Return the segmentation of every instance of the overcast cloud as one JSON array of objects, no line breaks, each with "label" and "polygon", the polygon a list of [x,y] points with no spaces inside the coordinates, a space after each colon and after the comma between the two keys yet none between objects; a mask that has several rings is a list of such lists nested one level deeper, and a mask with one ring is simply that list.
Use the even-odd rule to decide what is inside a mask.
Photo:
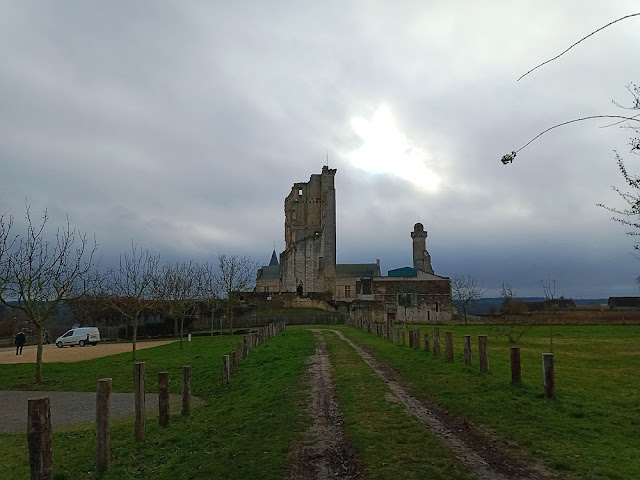
[{"label": "overcast cloud", "polygon": [[628,156],[630,132],[603,122],[579,123],[549,132],[520,153],[513,165],[503,166],[499,159],[551,125],[584,115],[621,113],[610,100],[629,101],[625,85],[640,80],[636,51],[640,18],[629,19],[599,33],[564,56],[517,82],[519,76],[609,21],[637,11],[636,1],[447,1],[250,1],[228,2],[194,1],[70,1],[0,0],[0,211],[22,220],[26,197],[35,213],[48,208],[55,226],[68,214],[73,225],[96,236],[104,264],[112,263],[133,241],[169,260],[212,261],[219,253],[248,254],[261,263],[268,263],[273,248],[284,250],[284,199],[294,182],[306,181],[327,162],[336,172],[339,263],[381,262],[383,271],[412,264],[410,231],[418,220],[429,230],[427,244],[436,274],[472,274],[495,294],[503,281],[511,282],[521,295],[541,296],[540,279],[556,279],[559,294],[574,298],[636,295],[640,263],[631,255],[633,242],[597,203],[621,206],[611,186],[623,186],[612,150],[625,155],[633,172],[637,160]]}]

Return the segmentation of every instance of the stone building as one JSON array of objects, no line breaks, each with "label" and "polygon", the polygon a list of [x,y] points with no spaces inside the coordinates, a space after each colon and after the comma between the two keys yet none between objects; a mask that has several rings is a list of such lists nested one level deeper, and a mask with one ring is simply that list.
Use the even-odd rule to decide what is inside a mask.
[{"label": "stone building", "polygon": [[336,203],[334,179],[336,170],[324,166],[321,174],[313,174],[308,182],[295,182],[284,202],[285,222],[285,250],[280,255],[279,264],[273,251],[270,265],[261,267],[258,272],[255,292],[296,292],[301,296],[311,293],[326,293],[335,299],[355,299],[356,283],[362,277],[380,276],[380,263],[360,264],[336,264]]},{"label": "stone building", "polygon": [[430,256],[426,248],[427,233],[421,223],[416,223],[411,234],[413,246],[413,267],[405,267],[389,270],[388,276],[381,276],[359,282],[356,288],[356,300],[351,303],[350,314],[352,320],[359,321],[385,323],[403,322],[414,323],[434,323],[450,321],[452,313],[451,286],[450,278],[436,275],[433,270]]},{"label": "stone building", "polygon": [[450,319],[452,310],[450,279],[435,274],[431,264],[431,258],[426,248],[427,233],[421,223],[416,223],[411,234],[413,246],[413,267],[405,267],[389,271],[387,276],[382,276],[379,258],[375,263],[359,264],[336,264],[336,202],[334,180],[336,170],[324,166],[321,174],[311,175],[309,182],[295,183],[284,202],[285,218],[285,239],[286,249],[281,253],[279,262],[274,250],[269,264],[258,269],[255,292],[269,294],[295,292],[301,297],[311,294],[325,293],[334,301],[348,304],[351,317],[381,322],[408,321],[412,323],[445,321]]}]

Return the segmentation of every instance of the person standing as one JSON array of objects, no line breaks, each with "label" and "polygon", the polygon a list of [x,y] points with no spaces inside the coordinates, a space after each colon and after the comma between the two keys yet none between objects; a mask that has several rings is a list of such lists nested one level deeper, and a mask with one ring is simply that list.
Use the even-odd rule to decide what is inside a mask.
[{"label": "person standing", "polygon": [[21,356],[23,347],[24,346],[26,342],[26,338],[25,333],[21,331],[16,334],[15,340],[16,350],[16,355],[20,354]]}]

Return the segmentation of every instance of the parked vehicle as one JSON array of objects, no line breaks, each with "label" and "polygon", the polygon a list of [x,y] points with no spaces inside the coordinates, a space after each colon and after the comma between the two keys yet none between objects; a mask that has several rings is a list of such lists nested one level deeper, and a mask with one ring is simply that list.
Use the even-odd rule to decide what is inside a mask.
[{"label": "parked vehicle", "polygon": [[95,346],[100,340],[100,334],[97,327],[82,327],[78,328],[74,328],[68,331],[64,334],[56,339],[56,345],[61,348],[67,345],[72,347],[78,345],[82,347],[88,344]]}]

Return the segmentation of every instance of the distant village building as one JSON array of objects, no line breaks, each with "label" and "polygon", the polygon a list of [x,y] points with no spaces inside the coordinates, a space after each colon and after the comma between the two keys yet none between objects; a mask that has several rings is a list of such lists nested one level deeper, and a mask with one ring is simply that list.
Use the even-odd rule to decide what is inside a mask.
[{"label": "distant village building", "polygon": [[313,174],[308,182],[295,183],[284,202],[285,220],[285,250],[280,255],[279,262],[274,248],[269,265],[262,266],[258,271],[255,292],[269,294],[296,292],[301,297],[315,293],[327,293],[335,302],[348,303],[351,317],[368,317],[369,321],[390,322],[407,320],[411,322],[433,322],[450,319],[452,310],[450,279],[435,274],[431,264],[431,257],[426,248],[427,233],[421,223],[416,223],[411,234],[413,245],[413,267],[404,267],[389,271],[387,276],[382,276],[379,258],[375,263],[355,264],[336,264],[336,207],[334,179],[336,170],[324,166],[321,174]]},{"label": "distant village building", "polygon": [[609,297],[607,305],[610,309],[615,310],[636,310],[640,309],[640,297]]},{"label": "distant village building", "polygon": [[526,306],[528,311],[532,312],[539,311],[564,310],[575,309],[576,305],[573,299],[557,298],[559,299],[550,299],[542,301],[532,302],[523,302]]}]

